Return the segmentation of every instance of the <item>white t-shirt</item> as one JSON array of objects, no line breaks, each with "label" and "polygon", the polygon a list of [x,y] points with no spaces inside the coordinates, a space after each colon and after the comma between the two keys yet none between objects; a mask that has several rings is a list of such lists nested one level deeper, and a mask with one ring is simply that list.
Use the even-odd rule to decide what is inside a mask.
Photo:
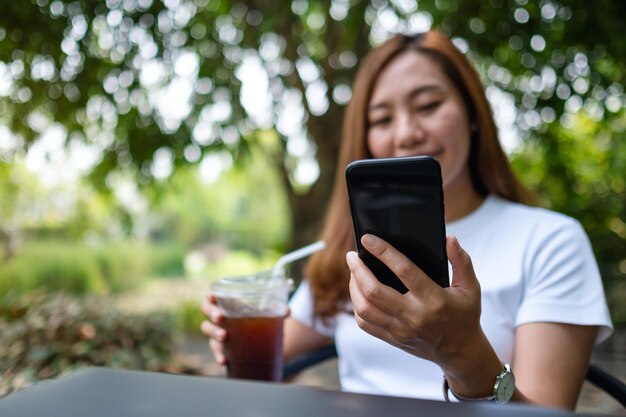
[{"label": "white t-shirt", "polygon": [[[456,235],[461,245],[471,256],[475,272],[481,284],[482,296],[481,324],[484,332],[501,360],[510,364],[513,358],[515,328],[521,324],[533,322],[552,322],[601,326],[596,342],[601,342],[611,334],[612,326],[598,269],[587,235],[577,221],[562,214],[506,201],[490,195],[477,210],[460,220],[447,224],[447,235]],[[325,325],[313,317],[312,297],[308,283],[304,280],[290,301],[291,314],[295,319],[325,335],[334,338],[338,351],[339,375],[342,389],[355,392],[435,399],[442,400],[442,371],[437,365],[409,354],[370,335],[359,328],[352,314],[339,312],[330,325]]]}]

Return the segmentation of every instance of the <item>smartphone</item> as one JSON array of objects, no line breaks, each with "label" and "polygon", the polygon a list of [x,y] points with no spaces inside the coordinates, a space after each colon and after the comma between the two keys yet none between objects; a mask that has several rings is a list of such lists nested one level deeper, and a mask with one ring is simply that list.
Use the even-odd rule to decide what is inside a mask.
[{"label": "smartphone", "polygon": [[395,274],[381,261],[364,249],[361,243],[361,237],[368,232],[387,241],[423,270],[429,277],[442,287],[449,287],[448,261],[445,246],[446,233],[445,229],[444,204],[441,171],[439,164],[434,158],[426,156],[357,160],[352,162],[347,166],[345,174],[358,254],[363,261],[380,281],[402,293],[407,293],[407,288]]}]

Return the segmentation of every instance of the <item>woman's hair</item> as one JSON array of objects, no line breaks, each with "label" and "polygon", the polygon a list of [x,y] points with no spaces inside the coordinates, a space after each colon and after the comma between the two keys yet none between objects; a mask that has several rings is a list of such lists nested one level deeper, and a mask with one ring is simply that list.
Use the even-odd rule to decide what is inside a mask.
[{"label": "woman's hair", "polygon": [[453,83],[460,93],[465,103],[472,128],[469,162],[472,181],[477,192],[482,195],[493,194],[510,201],[528,203],[534,203],[533,195],[516,179],[498,139],[496,126],[479,76],[468,60],[447,37],[436,31],[411,36],[396,35],[379,46],[372,49],[362,62],[353,84],[351,100],[345,111],[341,145],[334,186],[321,237],[326,243],[326,248],[312,257],[307,265],[305,272],[313,292],[315,317],[328,318],[337,313],[349,299],[349,270],[345,261],[346,252],[355,248],[355,240],[348,203],[347,190],[344,177],[345,166],[353,160],[371,158],[367,145],[367,110],[376,80],[384,68],[402,52],[414,51],[430,57]]}]

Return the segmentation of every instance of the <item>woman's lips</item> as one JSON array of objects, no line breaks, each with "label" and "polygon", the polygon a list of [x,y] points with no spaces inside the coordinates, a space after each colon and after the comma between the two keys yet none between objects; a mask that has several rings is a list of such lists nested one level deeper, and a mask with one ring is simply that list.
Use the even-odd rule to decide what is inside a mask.
[{"label": "woman's lips", "polygon": [[443,150],[434,150],[436,151],[419,152],[415,152],[397,155],[397,156],[401,157],[402,156],[427,156],[432,157],[436,159],[443,153]]}]

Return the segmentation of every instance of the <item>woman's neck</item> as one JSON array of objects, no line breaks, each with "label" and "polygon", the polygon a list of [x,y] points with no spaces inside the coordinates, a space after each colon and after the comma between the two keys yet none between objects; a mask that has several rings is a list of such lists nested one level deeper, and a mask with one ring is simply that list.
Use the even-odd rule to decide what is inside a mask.
[{"label": "woman's neck", "polygon": [[454,187],[447,187],[444,189],[445,221],[448,223],[458,220],[468,215],[477,209],[486,198],[478,193],[471,182],[468,184],[458,184]]}]

